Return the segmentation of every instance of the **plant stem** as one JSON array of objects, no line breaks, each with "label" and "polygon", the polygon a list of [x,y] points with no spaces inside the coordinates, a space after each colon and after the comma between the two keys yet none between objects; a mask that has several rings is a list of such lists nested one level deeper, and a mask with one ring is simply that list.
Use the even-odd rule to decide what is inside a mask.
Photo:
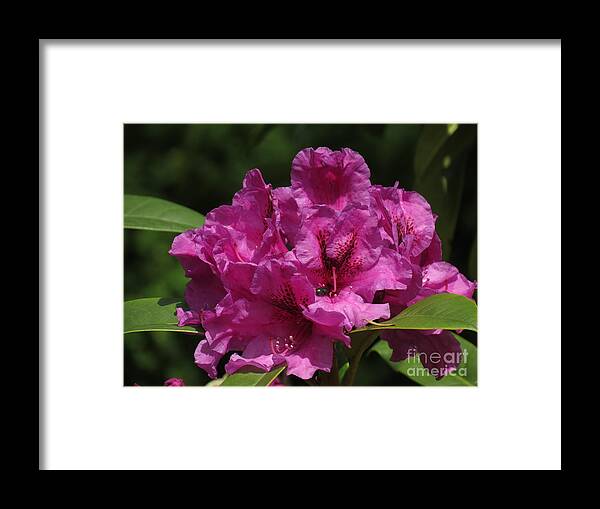
[{"label": "plant stem", "polygon": [[353,385],[362,357],[365,352],[374,342],[379,335],[379,331],[365,332],[362,336],[358,336],[353,339],[353,344],[348,356],[349,363],[349,367],[342,381],[342,385],[347,386]]},{"label": "plant stem", "polygon": [[342,381],[342,385],[349,386],[353,385],[355,377],[357,373],[360,362],[360,358],[349,361],[349,367]]}]

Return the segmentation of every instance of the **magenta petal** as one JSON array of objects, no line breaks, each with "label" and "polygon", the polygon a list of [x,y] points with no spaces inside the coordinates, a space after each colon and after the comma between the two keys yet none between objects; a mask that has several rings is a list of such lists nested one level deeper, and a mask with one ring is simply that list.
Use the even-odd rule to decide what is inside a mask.
[{"label": "magenta petal", "polygon": [[243,188],[245,189],[268,190],[270,187],[265,182],[261,172],[259,169],[256,168],[248,171],[243,180]]},{"label": "magenta petal", "polygon": [[369,198],[368,191],[370,184],[370,171],[362,156],[356,152],[346,148],[339,151],[333,151],[325,147],[321,147],[316,149],[308,148],[299,152],[293,160],[291,173],[292,189],[297,200],[301,207],[310,207],[314,205],[326,205],[341,212],[350,202],[367,203]]},{"label": "magenta petal", "polygon": [[232,295],[235,298],[248,296],[250,286],[256,271],[257,265],[253,263],[239,262],[230,262],[225,265],[223,272],[222,270],[221,279],[223,284]]},{"label": "magenta petal", "polygon": [[271,186],[266,184],[259,169],[254,169],[247,172],[243,182],[243,188],[235,194],[232,202],[233,206],[240,207],[249,212],[256,215],[261,218],[271,218],[273,214],[273,202]]},{"label": "magenta petal", "polygon": [[394,250],[388,248],[384,248],[376,264],[368,270],[356,273],[350,285],[350,289],[362,296],[364,300],[369,302],[373,301],[375,293],[379,290],[390,290],[407,291],[413,283],[413,268],[409,261]]},{"label": "magenta petal", "polygon": [[288,249],[286,245],[280,229],[278,228],[273,220],[267,220],[266,228],[265,230],[260,244],[254,253],[252,260],[255,263],[259,263],[263,260],[269,258],[278,257],[287,253]]},{"label": "magenta petal", "polygon": [[474,293],[477,288],[477,281],[470,282],[463,274],[459,273],[457,276],[455,281],[448,286],[449,292],[465,296],[465,297],[472,298]]},{"label": "magenta petal", "polygon": [[239,370],[245,368],[255,368],[261,371],[269,372],[275,366],[281,364],[285,359],[281,356],[275,354],[271,351],[269,341],[264,338],[256,338],[249,343],[241,356],[234,353],[225,367],[226,373],[231,374]]},{"label": "magenta petal", "polygon": [[274,355],[272,354],[260,356],[253,358],[246,358],[234,353],[227,364],[225,366],[226,374],[232,374],[243,368],[255,368],[261,371],[267,372],[274,368]]},{"label": "magenta petal", "polygon": [[248,332],[246,329],[245,322],[248,316],[248,302],[243,299],[234,300],[229,294],[216,306],[214,311],[206,311],[201,314],[202,324],[205,330],[205,335],[212,349],[216,350],[222,354],[226,352],[233,340],[237,344],[241,344],[248,339]]},{"label": "magenta petal", "polygon": [[460,344],[449,331],[443,331],[438,334],[424,334],[420,331],[396,330],[382,332],[381,337],[387,341],[393,351],[391,360],[397,362],[409,358],[418,357],[424,367],[428,369],[430,374],[439,380],[459,367],[462,359],[462,349]]},{"label": "magenta petal", "polygon": [[430,264],[437,262],[442,261],[442,247],[440,238],[436,232],[434,235],[430,244],[421,254],[417,256],[412,258],[413,263],[415,263],[423,267]]},{"label": "magenta petal", "polygon": [[[326,286],[334,293],[352,285],[363,277],[363,273],[375,266],[379,258],[383,244],[377,225],[376,219],[372,217],[367,209],[350,208],[338,214],[332,208],[320,206],[303,223],[294,252],[313,284],[317,286]],[[361,286],[370,286],[370,282]]]},{"label": "magenta petal", "polygon": [[340,213],[331,235],[326,244],[326,253],[329,258],[336,261],[340,271],[346,270],[350,279],[357,271],[365,271],[372,267],[378,259],[383,245],[381,237],[377,227],[377,222],[367,209],[353,208]]},{"label": "magenta petal", "polygon": [[176,236],[173,241],[169,254],[176,257],[184,269],[186,277],[204,277],[208,275],[211,270],[211,266],[206,256],[208,245],[207,241],[203,237],[204,230],[201,228],[186,231]]},{"label": "magenta petal", "polygon": [[320,298],[309,308],[321,308],[324,310],[342,313],[345,317],[344,326],[347,330],[362,327],[369,321],[380,319],[386,319],[390,318],[390,309],[389,304],[373,304],[365,303],[360,296],[352,292],[346,290],[333,297],[328,296]]},{"label": "magenta petal", "polygon": [[164,386],[169,386],[174,387],[181,386],[185,386],[184,380],[180,378],[169,378],[164,382]]},{"label": "magenta petal", "polygon": [[415,192],[411,192],[395,187],[372,186],[370,190],[372,207],[378,215],[382,228],[388,236],[388,240],[404,255],[412,257],[418,256],[431,244],[435,230],[435,220],[429,204],[421,195]]},{"label": "magenta petal", "polygon": [[342,309],[335,309],[334,306],[329,306],[322,300],[312,304],[303,312],[304,316],[313,323],[311,335],[321,335],[327,337],[331,340],[338,340],[343,342],[349,346],[350,341],[344,332],[345,327],[349,330],[351,326],[347,317],[344,313]]},{"label": "magenta petal", "polygon": [[265,228],[265,220],[260,211],[253,208],[248,209],[238,206],[223,205],[211,211],[206,217],[205,227],[214,227],[214,231],[221,239],[219,252],[226,254],[236,261],[250,261],[256,248],[261,244]]},{"label": "magenta petal", "polygon": [[194,353],[195,364],[206,372],[211,379],[217,378],[217,365],[224,354],[217,352],[211,348],[206,338],[199,343]]},{"label": "magenta petal", "polygon": [[250,288],[253,294],[257,295],[270,302],[287,302],[291,300],[297,304],[306,302],[307,305],[313,302],[315,298],[314,288],[305,276],[298,274],[298,270],[297,265],[288,259],[281,260],[269,260],[258,266]]},{"label": "magenta petal", "polygon": [[324,272],[325,268],[323,262],[323,251],[322,244],[326,249],[327,243],[330,237],[336,222],[337,214],[334,210],[328,207],[320,207],[305,220],[299,233],[294,251],[297,258],[304,267],[312,272]]},{"label": "magenta petal", "polygon": [[422,290],[422,275],[421,268],[417,265],[411,263],[410,268],[411,275],[408,283],[406,289],[385,290],[382,301],[390,304],[391,316],[396,316],[410,304],[414,302],[414,300]]},{"label": "magenta petal", "polygon": [[176,313],[178,320],[178,326],[182,327],[190,325],[201,325],[201,320],[199,312],[190,310],[185,310],[181,308],[177,308]]},{"label": "magenta petal", "polygon": [[314,374],[316,370],[322,370],[326,372],[330,372],[333,360],[333,344],[331,340],[324,336],[312,336],[297,350],[289,354],[285,357],[287,364],[287,374],[297,376],[303,379],[310,379]]},{"label": "magenta petal", "polygon": [[293,195],[291,187],[283,187],[273,189],[273,194],[277,216],[278,225],[281,229],[285,238],[284,240],[291,246],[295,245],[298,232],[300,227],[301,217],[300,210],[296,201]]},{"label": "magenta petal", "polygon": [[200,311],[208,309],[212,309],[222,300],[226,293],[221,281],[209,270],[205,278],[194,278],[187,284],[184,296],[186,302],[193,311]]},{"label": "magenta petal", "polygon": [[462,295],[471,299],[476,288],[476,283],[468,280],[465,276],[460,273],[456,267],[446,262],[436,262],[423,268],[423,289],[425,294],[444,293],[452,293]]}]

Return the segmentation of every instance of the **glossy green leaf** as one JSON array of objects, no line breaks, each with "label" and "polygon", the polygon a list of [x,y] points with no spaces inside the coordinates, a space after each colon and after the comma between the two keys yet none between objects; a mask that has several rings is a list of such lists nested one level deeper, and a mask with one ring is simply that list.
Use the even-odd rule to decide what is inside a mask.
[{"label": "glossy green leaf", "polygon": [[145,196],[129,195],[125,195],[124,206],[124,228],[131,229],[162,231],[179,233],[190,229],[199,227],[204,224],[204,216],[201,214],[186,207],[158,198]]},{"label": "glossy green leaf", "polygon": [[285,369],[287,365],[283,364],[266,373],[264,372],[237,372],[231,375],[226,376],[220,386],[262,386],[262,387],[270,385]]},{"label": "glossy green leaf", "polygon": [[188,326],[180,327],[177,325],[176,308],[184,305],[181,299],[167,298],[146,298],[127,301],[124,304],[124,334],[131,333],[149,331],[168,331],[190,333],[196,333],[200,332],[196,328]]},{"label": "glossy green leaf", "polygon": [[370,325],[364,328],[355,330],[351,334],[357,334],[367,331],[373,331],[387,329],[400,329],[423,330],[436,329],[457,330],[464,329],[477,331],[477,304],[472,300],[460,295],[443,293],[428,297],[412,305],[390,320]]},{"label": "glossy green leaf", "polygon": [[428,373],[421,363],[417,356],[400,362],[392,362],[390,359],[392,354],[392,350],[386,341],[379,341],[373,346],[369,352],[374,352],[381,356],[388,365],[393,369],[421,385],[428,386],[477,386],[477,348],[467,340],[453,333],[453,336],[460,342],[463,352],[462,361],[458,369],[454,372],[438,380],[433,376]]}]

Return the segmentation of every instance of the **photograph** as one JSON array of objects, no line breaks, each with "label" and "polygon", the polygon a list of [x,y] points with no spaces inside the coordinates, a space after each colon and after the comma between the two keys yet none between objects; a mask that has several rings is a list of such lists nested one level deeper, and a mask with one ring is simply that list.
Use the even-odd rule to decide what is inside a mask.
[{"label": "photograph", "polygon": [[[68,39],[39,40],[40,234],[39,470],[276,471],[331,470],[562,470],[561,153],[561,39]],[[276,452],[242,452],[256,444]]]},{"label": "photograph", "polygon": [[477,125],[447,122],[429,124],[124,124],[124,365],[124,386],[206,387],[440,386],[477,387]]}]

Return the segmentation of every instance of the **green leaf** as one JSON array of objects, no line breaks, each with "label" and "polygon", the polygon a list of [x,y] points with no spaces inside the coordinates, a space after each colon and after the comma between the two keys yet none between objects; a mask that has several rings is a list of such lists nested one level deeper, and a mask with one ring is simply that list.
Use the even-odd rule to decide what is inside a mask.
[{"label": "green leaf", "polygon": [[423,386],[477,386],[477,348],[467,340],[453,333],[453,335],[459,342],[463,350],[463,359],[457,371],[447,375],[439,380],[426,372],[417,356],[400,362],[392,362],[390,359],[392,354],[392,350],[386,341],[379,341],[373,346],[369,352],[374,352],[381,356],[388,365],[397,372],[401,373],[412,380]]},{"label": "green leaf", "polygon": [[149,331],[167,331],[191,333],[199,333],[198,329],[188,326],[180,327],[177,325],[176,308],[184,305],[181,299],[167,298],[155,298],[146,298],[127,301],[124,304],[124,334],[131,333]]},{"label": "green leaf", "polygon": [[190,229],[199,227],[204,224],[204,216],[186,207],[161,199],[152,197],[132,195],[125,195],[124,204],[124,227],[128,229],[163,231],[179,233]]},{"label": "green leaf", "polygon": [[442,241],[445,258],[449,259],[453,239],[462,199],[467,163],[474,151],[477,135],[477,126],[473,124],[424,125],[416,147],[414,166],[414,189],[423,195],[429,202],[433,210],[439,217],[436,223],[436,230]]},{"label": "green leaf", "polygon": [[342,364],[342,365],[339,369],[338,378],[341,380],[343,380],[350,366],[350,365],[349,360]]},{"label": "green leaf", "polygon": [[444,169],[448,169],[451,164],[466,151],[471,148],[476,139],[476,125],[470,124],[431,124],[424,126],[415,150],[415,178],[422,179],[429,173]]},{"label": "green leaf", "polygon": [[389,329],[400,329],[423,330],[436,329],[457,330],[464,329],[477,331],[477,305],[474,301],[463,296],[449,293],[443,293],[428,297],[412,305],[390,320],[371,325],[364,328],[355,330],[350,334],[357,334],[366,331],[373,331]]},{"label": "green leaf", "polygon": [[226,376],[220,386],[269,386],[285,369],[287,365],[283,364],[266,373],[264,372],[237,372],[231,375]]}]

